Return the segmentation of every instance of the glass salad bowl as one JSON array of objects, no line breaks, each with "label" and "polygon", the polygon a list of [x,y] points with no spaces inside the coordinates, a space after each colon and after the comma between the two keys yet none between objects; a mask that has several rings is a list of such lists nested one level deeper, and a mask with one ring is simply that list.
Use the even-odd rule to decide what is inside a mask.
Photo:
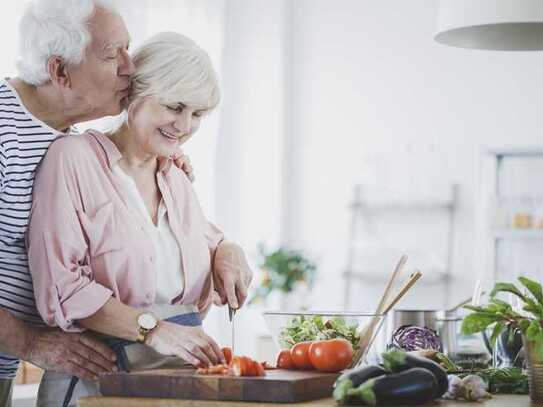
[{"label": "glass salad bowl", "polygon": [[297,343],[307,341],[322,340],[338,338],[346,339],[353,345],[354,353],[353,359],[358,359],[357,365],[375,362],[385,347],[384,330],[381,329],[385,316],[371,313],[340,312],[304,311],[297,312],[283,311],[265,311],[263,316],[275,344],[279,350],[289,349]]}]

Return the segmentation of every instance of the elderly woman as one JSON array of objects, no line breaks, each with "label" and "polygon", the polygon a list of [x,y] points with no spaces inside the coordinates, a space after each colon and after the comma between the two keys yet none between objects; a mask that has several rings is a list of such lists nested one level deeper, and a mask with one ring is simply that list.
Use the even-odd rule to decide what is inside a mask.
[{"label": "elderly woman", "polygon": [[[216,267],[248,267],[241,247],[225,241],[221,232],[206,219],[186,174],[172,163],[171,157],[197,130],[202,120],[219,102],[217,79],[208,55],[191,40],[177,33],[162,33],[155,36],[133,54],[135,68],[125,122],[109,135],[92,130],[76,137],[63,137],[52,144],[38,172],[34,188],[32,213],[28,236],[29,260],[38,310],[47,324],[68,331],[91,330],[109,337],[121,338],[131,342],[119,355],[120,367],[134,369],[178,365],[183,361],[196,365],[207,365],[225,361],[220,348],[202,329],[200,322],[210,307],[214,288],[212,273]],[[61,406],[70,381],[68,375],[46,372],[40,388],[38,406]],[[81,396],[97,392],[95,382],[83,381],[76,384],[74,401]]]}]

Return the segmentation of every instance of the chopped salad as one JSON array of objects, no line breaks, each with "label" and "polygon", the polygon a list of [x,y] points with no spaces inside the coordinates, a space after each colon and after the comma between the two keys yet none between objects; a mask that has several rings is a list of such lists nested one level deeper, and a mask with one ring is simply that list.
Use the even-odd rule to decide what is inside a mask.
[{"label": "chopped salad", "polygon": [[358,324],[348,324],[343,317],[333,317],[329,318],[318,315],[316,316],[302,316],[292,317],[288,322],[279,335],[279,339],[281,346],[289,349],[297,343],[308,341],[325,340],[329,339],[342,338],[348,341],[356,348],[361,337],[357,331]]}]

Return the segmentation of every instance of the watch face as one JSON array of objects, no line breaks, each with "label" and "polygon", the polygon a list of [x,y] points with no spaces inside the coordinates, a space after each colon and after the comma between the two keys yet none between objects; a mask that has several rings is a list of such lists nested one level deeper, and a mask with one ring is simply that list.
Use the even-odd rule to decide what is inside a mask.
[{"label": "watch face", "polygon": [[148,330],[152,329],[157,325],[157,321],[155,317],[151,314],[146,313],[142,314],[138,317],[138,325],[143,328]]}]

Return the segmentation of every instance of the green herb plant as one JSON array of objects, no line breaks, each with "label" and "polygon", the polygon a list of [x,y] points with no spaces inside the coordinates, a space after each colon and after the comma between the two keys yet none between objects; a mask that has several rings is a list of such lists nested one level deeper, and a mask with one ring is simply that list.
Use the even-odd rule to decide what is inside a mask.
[{"label": "green herb plant", "polygon": [[[492,328],[492,333],[490,341],[493,346],[498,338],[505,330],[509,331],[509,340],[512,341],[517,330],[521,331],[526,340],[534,342],[536,351],[543,357],[543,290],[541,284],[526,277],[519,277],[518,279],[523,288],[518,288],[514,283],[496,283],[490,295],[490,303],[486,306],[464,306],[474,312],[464,318],[462,328],[463,334],[471,334],[484,331],[488,328]],[[511,304],[496,298],[499,293],[509,293],[514,295],[522,301],[523,314],[514,310]]]},{"label": "green herb plant", "polygon": [[286,293],[292,292],[298,282],[305,282],[310,288],[314,280],[316,269],[316,265],[308,259],[299,251],[285,248],[280,248],[276,250],[268,252],[263,245],[259,245],[259,250],[261,258],[260,267],[263,273],[261,282],[250,302],[252,303],[263,300],[274,291],[280,291]]}]

